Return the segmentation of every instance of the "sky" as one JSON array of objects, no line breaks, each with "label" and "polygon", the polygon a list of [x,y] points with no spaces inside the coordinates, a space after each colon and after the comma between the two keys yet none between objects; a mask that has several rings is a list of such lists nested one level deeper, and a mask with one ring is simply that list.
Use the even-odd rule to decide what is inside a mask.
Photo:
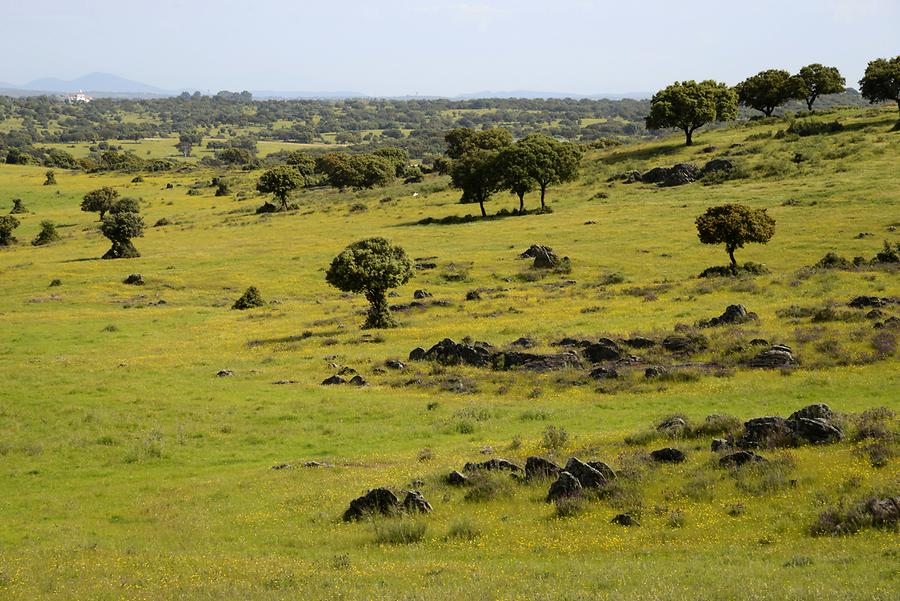
[{"label": "sky", "polygon": [[870,59],[900,54],[900,0],[758,0],[738,3],[720,0],[417,0],[151,0],[0,0],[0,81],[17,85],[42,77],[72,79],[90,72],[110,73],[166,89],[204,90],[351,91],[374,95],[453,95],[483,91],[525,90],[582,94],[652,92],[678,79],[714,79],[731,84],[768,67],[794,70],[813,61],[838,67],[854,88]]}]

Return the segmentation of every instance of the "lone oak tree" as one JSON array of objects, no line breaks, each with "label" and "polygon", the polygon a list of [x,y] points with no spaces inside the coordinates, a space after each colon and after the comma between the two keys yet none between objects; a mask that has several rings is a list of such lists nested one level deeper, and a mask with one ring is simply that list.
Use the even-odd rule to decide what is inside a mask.
[{"label": "lone oak tree", "polygon": [[100,230],[112,243],[112,247],[102,257],[102,259],[134,258],[140,256],[131,239],[143,236],[144,228],[144,222],[140,215],[137,201],[130,198],[123,198],[112,206],[109,210],[109,214],[103,218]]},{"label": "lone oak tree", "polygon": [[389,310],[386,294],[388,290],[405,284],[413,275],[413,266],[402,247],[391,245],[389,241],[380,237],[374,237],[353,243],[334,258],[326,274],[326,282],[344,292],[363,293],[371,305],[363,328],[388,328],[397,326]]},{"label": "lone oak tree", "polygon": [[9,215],[0,216],[0,246],[8,246],[15,243],[16,239],[12,234],[13,232],[20,224],[19,220]]},{"label": "lone oak tree", "polygon": [[873,103],[891,100],[896,101],[900,110],[900,55],[891,59],[877,59],[870,62],[867,67],[863,77],[859,82],[862,96]]},{"label": "lone oak tree", "polygon": [[453,161],[450,169],[451,187],[462,190],[461,203],[477,202],[480,206],[482,217],[487,216],[484,204],[492,194],[502,189],[503,183],[502,175],[498,162],[500,152],[496,150],[487,150],[475,148],[466,152],[459,158]]},{"label": "lone oak tree", "polygon": [[710,80],[700,82],[692,81],[676,82],[655,94],[651,100],[651,110],[645,121],[647,129],[679,128],[684,132],[686,137],[686,145],[692,145],[692,135],[695,130],[710,122],[734,120],[737,116],[737,97],[734,91],[724,84]]},{"label": "lone oak tree", "polygon": [[303,179],[298,170],[293,167],[287,166],[279,166],[268,170],[261,175],[256,186],[257,190],[262,193],[271,193],[280,201],[282,210],[287,210],[287,199],[291,192],[299,188],[303,185]]},{"label": "lone oak tree", "polygon": [[785,70],[771,69],[759,73],[746,79],[734,87],[740,104],[763,112],[767,117],[772,115],[775,109],[798,95],[797,81]]},{"label": "lone oak tree", "polygon": [[803,67],[794,78],[795,94],[797,98],[805,101],[809,111],[813,111],[813,106],[819,95],[840,93],[844,91],[846,83],[845,79],[836,67],[830,67],[815,63]]},{"label": "lone oak tree", "polygon": [[695,219],[700,241],[705,244],[725,244],[731,263],[732,270],[736,270],[737,264],[734,255],[735,250],[742,247],[748,243],[766,244],[774,234],[775,220],[768,216],[765,209],[753,209],[744,205],[736,204],[726,204],[721,206],[709,207],[704,214]]},{"label": "lone oak tree", "polygon": [[83,198],[81,205],[81,210],[87,212],[98,212],[101,221],[106,213],[111,208],[118,198],[119,194],[116,190],[108,186],[107,186],[88,192]]},{"label": "lone oak tree", "polygon": [[537,183],[541,193],[541,208],[545,209],[545,196],[547,187],[551,185],[575,180],[578,176],[578,169],[582,154],[580,149],[571,143],[560,142],[553,138],[542,134],[533,134],[521,140],[518,145],[525,149],[527,160],[525,164],[529,176]]},{"label": "lone oak tree", "polygon": [[529,169],[531,154],[529,150],[519,142],[503,149],[498,157],[498,166],[502,174],[502,186],[518,197],[519,201],[519,212],[524,211],[524,195],[533,191],[537,184],[531,175]]}]

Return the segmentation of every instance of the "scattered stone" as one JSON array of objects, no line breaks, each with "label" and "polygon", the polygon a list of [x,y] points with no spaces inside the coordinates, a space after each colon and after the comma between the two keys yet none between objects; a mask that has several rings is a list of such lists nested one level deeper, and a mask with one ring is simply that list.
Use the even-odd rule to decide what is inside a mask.
[{"label": "scattered stone", "polygon": [[535,456],[531,456],[526,459],[525,476],[527,480],[555,477],[560,474],[561,469],[558,465],[546,458]]},{"label": "scattered stone", "polygon": [[821,418],[805,418],[790,419],[788,423],[794,435],[799,438],[811,444],[826,444],[840,441],[843,437],[842,431],[836,426]]},{"label": "scattered stone", "polygon": [[564,469],[564,471],[569,473],[577,479],[583,488],[599,488],[606,484],[608,480],[601,472],[576,458],[572,457],[568,461]]},{"label": "scattered stone", "polygon": [[591,378],[596,379],[617,379],[619,375],[615,368],[602,366],[594,369],[589,374]]},{"label": "scattered stone", "polygon": [[535,258],[541,254],[553,254],[553,249],[547,246],[535,244],[533,244],[525,251],[518,256],[521,258]]},{"label": "scattered stone", "polygon": [[669,352],[681,354],[688,354],[698,352],[704,350],[708,347],[709,342],[707,338],[701,334],[674,334],[665,338],[662,343],[663,347]]},{"label": "scattered stone", "polygon": [[755,338],[750,341],[750,345],[753,346],[769,346],[769,342],[765,339],[759,338]]},{"label": "scattered stone", "polygon": [[639,526],[639,522],[631,515],[627,513],[623,513],[615,516],[611,521],[611,523],[623,526]]},{"label": "scattered stone", "polygon": [[396,513],[400,510],[400,502],[394,493],[387,489],[383,488],[377,488],[371,490],[365,495],[351,501],[350,505],[343,515],[343,520],[347,522],[361,519],[369,515],[379,514],[382,515],[388,515]]},{"label": "scattered stone", "polygon": [[465,298],[466,301],[473,301],[482,300],[481,293],[477,290],[468,291]]},{"label": "scattered stone", "polygon": [[900,329],[900,318],[893,316],[882,322],[876,323],[873,327],[876,329]]},{"label": "scattered stone", "polygon": [[744,305],[729,305],[722,315],[707,320],[703,320],[698,323],[698,326],[703,328],[745,323],[749,321],[753,321],[758,319],[758,315],[752,312],[748,312]]},{"label": "scattered stone", "polygon": [[756,368],[780,368],[789,367],[793,365],[795,361],[791,348],[785,345],[774,345],[768,349],[761,352],[749,361],[749,366]]},{"label": "scattered stone", "polygon": [[339,375],[343,376],[348,375],[352,375],[357,374],[357,371],[353,368],[348,366],[344,366],[339,369],[338,374]]},{"label": "scattered stone", "polygon": [[448,485],[457,486],[463,486],[469,484],[469,478],[460,472],[458,471],[453,471],[445,477],[445,481]]},{"label": "scattered stone", "polygon": [[407,491],[406,496],[402,504],[402,509],[410,513],[428,513],[432,512],[432,507],[430,504],[419,491],[413,490],[411,491]]},{"label": "scattered stone", "polygon": [[732,446],[729,443],[726,439],[713,439],[711,443],[711,452],[718,452],[726,450]]},{"label": "scattered stone", "polygon": [[426,350],[420,347],[413,349],[409,354],[408,359],[412,361],[418,361],[425,360],[426,356]]},{"label": "scattered stone", "polygon": [[665,367],[661,366],[650,366],[645,369],[644,374],[645,378],[650,379],[659,377],[667,374],[669,370]]},{"label": "scattered stone", "polygon": [[329,468],[334,466],[327,463],[315,461],[308,461],[304,462],[302,466],[306,468]]},{"label": "scattered stone", "polygon": [[424,290],[419,289],[421,290],[416,290],[413,295],[414,299],[422,299],[432,297],[432,294]]},{"label": "scattered stone", "polygon": [[361,376],[357,374],[347,382],[351,385],[358,386],[368,386],[368,382]]},{"label": "scattered stone", "polygon": [[832,420],[835,416],[833,412],[827,404],[820,403],[809,405],[793,413],[789,416],[788,421],[796,420],[801,418],[814,419]]},{"label": "scattered stone", "polygon": [[291,464],[284,463],[282,464],[275,465],[270,468],[273,470],[280,470],[293,468]]},{"label": "scattered stone", "polygon": [[601,338],[598,342],[585,347],[583,351],[585,356],[593,363],[597,363],[605,361],[616,361],[621,359],[624,355],[624,353],[617,343],[607,338]]},{"label": "scattered stone", "polygon": [[732,466],[737,467],[753,462],[764,462],[766,459],[750,451],[742,450],[721,457],[719,462],[721,466],[726,467]]},{"label": "scattered stone", "polygon": [[406,366],[402,361],[389,359],[385,361],[385,366],[390,369],[398,370],[402,370],[406,368]]},{"label": "scattered stone", "polygon": [[531,348],[536,345],[535,341],[529,337],[521,337],[510,343],[510,346],[514,346],[524,348]]},{"label": "scattered stone", "polygon": [[555,502],[562,499],[580,496],[583,487],[577,478],[568,472],[564,471],[559,474],[557,479],[551,485],[546,498],[546,503]]},{"label": "scattered stone", "polygon": [[320,385],[338,385],[345,384],[346,380],[337,375],[334,375],[322,381]]},{"label": "scattered stone", "polygon": [[516,473],[520,472],[523,470],[517,465],[504,459],[497,458],[493,458],[486,461],[479,463],[470,462],[465,464],[462,471],[469,473],[476,471],[508,471]]},{"label": "scattered stone", "polygon": [[624,340],[623,344],[631,348],[642,349],[653,348],[657,344],[654,340],[643,337],[637,336],[632,338]]},{"label": "scattered stone", "polygon": [[566,337],[555,343],[553,343],[553,346],[564,346],[585,347],[590,346],[593,342],[586,340],[582,340],[569,337]]},{"label": "scattered stone", "polygon": [[491,358],[490,345],[477,342],[473,345],[462,343],[457,343],[447,338],[431,347],[423,356],[424,359],[431,360],[446,365],[456,365],[463,364],[478,367],[484,367],[491,364]]},{"label": "scattered stone", "polygon": [[672,416],[661,422],[656,428],[657,432],[669,432],[682,430],[687,426],[686,422],[682,417],[676,416]]},{"label": "scattered stone", "polygon": [[234,372],[232,370],[222,369],[224,370],[219,370],[216,375],[219,377],[229,377],[234,376]]},{"label": "scattered stone", "polygon": [[586,464],[601,473],[607,480],[613,480],[617,478],[616,474],[609,465],[601,461],[590,461]]},{"label": "scattered stone", "polygon": [[789,445],[793,439],[793,431],[785,418],[774,416],[767,416],[748,420],[744,425],[744,432],[736,442],[737,446],[743,449],[754,448],[768,448]]},{"label": "scattered stone", "polygon": [[702,170],[704,175],[708,174],[715,171],[730,171],[734,169],[734,164],[729,160],[720,158],[718,159],[713,159],[705,164]]},{"label": "scattered stone", "polygon": [[674,165],[669,171],[663,180],[658,185],[662,187],[670,187],[684,185],[698,180],[704,174],[699,168],[691,164],[682,163]]},{"label": "scattered stone", "polygon": [[582,364],[577,354],[571,351],[553,355],[548,355],[508,351],[495,354],[491,357],[494,369],[505,369],[518,368],[540,372],[559,370],[570,368],[581,368]]},{"label": "scattered stone", "polygon": [[873,309],[866,314],[866,319],[871,319],[871,320],[884,318],[887,314],[880,309],[876,308],[877,309]]},{"label": "scattered stone", "polygon": [[897,497],[881,499],[873,498],[868,500],[865,505],[865,509],[872,517],[873,525],[879,527],[888,526],[900,523],[900,496]]},{"label": "scattered stone", "polygon": [[670,448],[664,448],[658,450],[652,451],[650,455],[653,461],[667,463],[679,463],[684,462],[686,458],[684,453],[678,449]]},{"label": "scattered stone", "polygon": [[141,274],[135,273],[127,276],[123,281],[124,284],[130,285],[143,286],[145,282]]},{"label": "scattered stone", "polygon": [[890,299],[877,297],[878,296],[858,296],[849,303],[849,307],[857,308],[882,307],[890,304]]},{"label": "scattered stone", "polygon": [[490,455],[494,453],[494,451],[493,447],[489,446],[484,446],[480,451],[481,454],[486,455]]}]

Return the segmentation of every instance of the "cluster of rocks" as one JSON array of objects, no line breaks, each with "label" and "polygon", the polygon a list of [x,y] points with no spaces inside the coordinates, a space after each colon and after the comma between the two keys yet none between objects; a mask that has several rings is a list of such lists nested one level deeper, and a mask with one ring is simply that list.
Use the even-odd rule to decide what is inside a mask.
[{"label": "cluster of rocks", "polygon": [[719,316],[698,322],[698,327],[705,328],[727,325],[734,325],[746,323],[746,322],[758,320],[758,314],[748,311],[745,306],[741,304],[736,305],[729,305],[724,312]]},{"label": "cluster of rocks", "polygon": [[665,187],[684,185],[698,180],[707,174],[717,171],[730,171],[734,169],[733,163],[726,159],[713,159],[705,164],[702,168],[689,163],[680,163],[670,167],[656,167],[644,173],[634,170],[613,176],[609,181],[620,180],[626,183],[650,183]]},{"label": "cluster of rocks", "polygon": [[134,273],[127,276],[123,281],[124,284],[131,285],[141,286],[145,284],[144,277],[138,273]]},{"label": "cluster of rocks", "polygon": [[[368,382],[351,367],[343,367],[338,372],[338,373],[326,379],[321,382],[322,385],[340,385],[347,384],[357,386],[367,386]],[[352,376],[348,379],[345,379],[345,376]]]},{"label": "cluster of rocks", "polygon": [[749,361],[748,366],[755,368],[785,368],[793,366],[796,362],[792,349],[788,345],[777,344],[760,352]]},{"label": "cluster of rocks", "polygon": [[555,354],[540,354],[516,351],[499,351],[491,344],[478,341],[470,343],[464,342],[458,343],[447,337],[427,350],[420,347],[410,352],[409,357],[410,361],[433,361],[447,366],[462,365],[477,367],[491,367],[502,370],[514,368],[520,368],[535,371],[546,371],[582,367],[581,359],[574,351]]},{"label": "cluster of rocks", "polygon": [[533,267],[537,269],[551,269],[560,265],[562,261],[558,255],[549,247],[544,245],[532,244],[527,250],[520,254],[520,258],[529,258],[533,259]]},{"label": "cluster of rocks", "polygon": [[898,302],[898,299],[890,297],[886,297],[868,296],[864,295],[862,296],[857,296],[848,303],[850,307],[857,308],[878,308],[887,306],[894,303]]},{"label": "cluster of rocks", "polygon": [[[844,438],[843,430],[833,411],[825,404],[813,404],[794,412],[786,419],[779,416],[767,416],[750,419],[744,423],[742,433],[730,439],[714,439],[711,447],[713,451],[721,451],[736,448],[745,452],[751,449],[759,449],[795,446],[802,444],[826,444],[839,442]],[[762,459],[757,456],[751,458],[745,454],[729,460],[737,465],[750,460],[757,461]]]},{"label": "cluster of rocks", "polygon": [[402,503],[394,492],[386,488],[376,488],[369,491],[364,495],[353,500],[343,515],[343,520],[347,522],[357,520],[376,515],[397,515],[404,512],[409,513],[430,513],[432,509],[431,505],[419,491],[413,490],[400,491],[405,495]]}]

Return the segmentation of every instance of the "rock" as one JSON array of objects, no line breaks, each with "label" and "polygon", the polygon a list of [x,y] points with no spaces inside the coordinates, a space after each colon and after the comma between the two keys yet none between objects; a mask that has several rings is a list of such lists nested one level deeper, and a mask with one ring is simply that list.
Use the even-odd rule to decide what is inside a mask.
[{"label": "rock", "polygon": [[654,378],[659,377],[668,373],[668,369],[662,366],[650,366],[645,369],[644,374],[645,378]]},{"label": "rock", "polygon": [[419,289],[421,290],[416,290],[413,295],[414,299],[422,299],[432,297],[432,294],[424,290]]},{"label": "rock", "polygon": [[351,385],[358,386],[368,386],[368,382],[361,376],[357,374],[347,382]]},{"label": "rock", "polygon": [[622,358],[624,354],[621,348],[613,341],[609,339],[604,338],[595,343],[584,348],[583,353],[592,363],[597,363],[605,361],[616,361]]},{"label": "rock", "polygon": [[856,296],[849,304],[850,307],[857,308],[882,307],[889,304],[889,299],[872,296]]},{"label": "rock", "polygon": [[573,368],[581,368],[582,364],[577,354],[572,351],[553,355],[546,355],[510,351],[495,354],[491,360],[495,369],[505,369],[518,368],[541,372]]},{"label": "rock", "polygon": [[780,368],[789,367],[796,363],[791,348],[785,345],[774,345],[768,349],[762,351],[749,361],[748,366],[756,368]]},{"label": "rock", "polygon": [[601,461],[590,461],[586,464],[601,473],[607,480],[614,480],[617,476],[610,466],[605,463]]},{"label": "rock", "polygon": [[900,496],[897,497],[881,499],[873,498],[868,500],[865,504],[865,509],[872,517],[873,526],[881,527],[893,525],[900,523]]},{"label": "rock", "polygon": [[698,327],[713,327],[717,326],[744,323],[758,319],[757,313],[748,312],[744,305],[737,305],[729,305],[722,315],[707,320],[703,320],[698,323]]},{"label": "rock", "polygon": [[482,296],[478,290],[474,290],[467,292],[465,299],[467,301],[471,301],[482,300]]},{"label": "rock", "polygon": [[338,375],[344,376],[349,375],[353,375],[357,374],[357,372],[354,368],[347,366],[343,366],[345,367],[341,367],[338,371]]},{"label": "rock", "polygon": [[601,366],[594,369],[590,372],[589,376],[594,379],[614,379],[618,378],[618,372],[614,368],[610,367],[605,367]]},{"label": "rock", "polygon": [[437,268],[437,264],[433,262],[415,262],[414,268],[420,270],[429,270]]},{"label": "rock", "polygon": [[345,384],[346,380],[337,375],[334,375],[322,381],[320,385],[338,385]]},{"label": "rock", "polygon": [[463,472],[486,471],[509,471],[515,473],[521,472],[523,470],[517,465],[504,459],[497,458],[493,458],[480,463],[476,463],[470,462],[465,464],[463,468]]},{"label": "rock", "polygon": [[665,167],[656,167],[641,175],[641,181],[647,183],[654,183],[658,184],[663,182],[670,173],[670,169]]},{"label": "rock", "polygon": [[650,456],[653,461],[667,463],[679,463],[684,462],[686,458],[684,453],[678,449],[670,448],[663,448],[651,452]]},{"label": "rock", "polygon": [[371,490],[365,495],[351,501],[350,505],[343,515],[343,520],[347,522],[361,519],[367,516],[376,514],[387,515],[397,513],[401,508],[399,500],[394,493],[387,489],[383,488],[377,488]]},{"label": "rock", "polygon": [[561,262],[560,258],[552,251],[546,252],[547,251],[537,254],[534,258],[533,267],[536,269],[551,269],[558,266]]},{"label": "rock", "polygon": [[576,478],[580,483],[583,488],[599,488],[606,484],[608,479],[598,470],[572,456],[568,461],[564,470]]},{"label": "rock", "polygon": [[791,443],[793,436],[793,431],[785,418],[774,416],[767,416],[748,420],[744,425],[744,432],[736,442],[737,446],[743,449],[752,448],[765,448],[783,446]]},{"label": "rock", "polygon": [[721,466],[726,467],[732,466],[737,467],[754,462],[764,462],[766,459],[750,451],[742,450],[721,457],[719,462]]},{"label": "rock", "polygon": [[123,281],[124,284],[141,286],[145,284],[145,282],[141,274],[134,273],[127,276]]},{"label": "rock", "polygon": [[662,343],[663,347],[669,352],[681,354],[688,354],[698,352],[704,350],[708,347],[709,342],[707,338],[701,334],[674,334],[665,338]]},{"label": "rock", "polygon": [[686,422],[682,417],[676,416],[672,416],[662,421],[656,428],[657,432],[669,432],[683,430],[686,426]]},{"label": "rock", "polygon": [[327,463],[315,461],[308,461],[301,464],[306,468],[324,468],[333,467],[332,465]]},{"label": "rock", "polygon": [[553,346],[569,346],[580,347],[584,348],[593,344],[591,341],[572,338],[570,337],[566,337],[557,342],[553,343]]},{"label": "rock", "polygon": [[828,421],[832,420],[835,416],[833,412],[827,404],[820,404],[822,403],[809,405],[793,413],[789,416],[788,421],[791,421],[802,418],[815,419],[822,419]]},{"label": "rock", "polygon": [[698,180],[703,174],[699,168],[694,165],[682,163],[674,165],[668,172],[663,179],[658,185],[662,187],[668,187],[684,185]]},{"label": "rock", "polygon": [[425,360],[426,356],[426,352],[422,347],[418,347],[414,349],[409,353],[408,359],[412,361],[418,361]]},{"label": "rock", "polygon": [[469,484],[469,478],[460,472],[458,471],[453,471],[445,477],[445,481],[448,485],[457,486],[463,486]]},{"label": "rock", "polygon": [[718,452],[726,450],[731,446],[726,439],[713,439],[711,443],[711,452]]},{"label": "rock", "polygon": [[217,377],[229,377],[234,376],[234,372],[232,370],[222,369],[224,370],[220,370],[216,373]]},{"label": "rock", "polygon": [[527,480],[548,478],[558,476],[561,470],[558,465],[546,458],[535,456],[531,456],[526,459],[525,476]]},{"label": "rock", "polygon": [[392,360],[390,359],[385,361],[385,366],[390,369],[398,370],[402,370],[406,368],[406,365],[402,362],[398,360]]},{"label": "rock", "polygon": [[483,343],[477,343],[470,345],[463,343],[457,343],[448,338],[432,346],[422,358],[446,365],[457,365],[461,364],[479,367],[484,367],[491,364],[491,353],[487,344]]},{"label": "rock", "polygon": [[893,316],[883,322],[877,323],[873,326],[876,329],[900,329],[900,318]]},{"label": "rock", "polygon": [[806,442],[813,444],[826,444],[840,441],[843,437],[842,431],[836,426],[821,418],[807,418],[801,417],[796,419],[792,419],[787,422],[793,433],[796,437]]},{"label": "rock", "polygon": [[402,505],[402,509],[410,513],[429,513],[432,511],[432,507],[429,503],[419,491],[413,490],[407,492]]},{"label": "rock", "polygon": [[568,472],[564,471],[559,474],[557,479],[551,485],[546,498],[546,502],[555,502],[562,499],[580,496],[582,490],[582,486],[577,478]]},{"label": "rock", "polygon": [[535,258],[540,254],[553,253],[553,249],[547,246],[535,244],[532,244],[526,251],[522,252],[519,256],[521,258]]},{"label": "rock", "polygon": [[613,519],[612,517],[611,523],[623,526],[638,526],[639,522],[631,515],[627,513],[617,514]]},{"label": "rock", "polygon": [[289,469],[293,466],[291,464],[283,463],[282,464],[278,464],[271,467],[272,470],[278,470]]},{"label": "rock", "polygon": [[535,342],[532,338],[526,337],[521,337],[510,343],[510,346],[514,346],[524,348],[531,348],[535,346]]},{"label": "rock", "polygon": [[879,319],[886,317],[886,313],[880,309],[876,308],[868,312],[865,317],[872,320]]},{"label": "rock", "polygon": [[493,447],[489,446],[484,446],[480,451],[481,454],[486,455],[490,455],[494,453],[494,451]]},{"label": "rock", "polygon": [[730,171],[734,169],[734,164],[729,160],[720,158],[718,159],[713,159],[705,164],[702,170],[703,174],[705,175],[715,171]]},{"label": "rock", "polygon": [[623,341],[623,344],[631,348],[641,349],[645,349],[654,347],[657,343],[653,340],[648,338],[637,336]]},{"label": "rock", "polygon": [[765,339],[757,338],[755,338],[750,341],[750,345],[753,346],[769,346],[769,342]]}]

